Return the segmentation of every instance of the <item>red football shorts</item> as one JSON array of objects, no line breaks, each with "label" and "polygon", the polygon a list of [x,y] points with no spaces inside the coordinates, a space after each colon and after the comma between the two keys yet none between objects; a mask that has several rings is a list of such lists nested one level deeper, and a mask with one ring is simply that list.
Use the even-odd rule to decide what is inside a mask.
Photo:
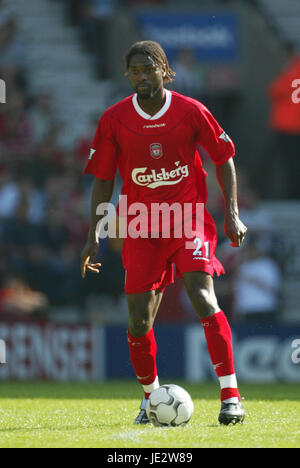
[{"label": "red football shorts", "polygon": [[163,290],[165,286],[174,282],[174,271],[173,264],[176,268],[176,276],[181,277],[182,273],[194,271],[203,271],[213,276],[215,272],[218,276],[225,273],[224,269],[221,263],[215,256],[215,252],[217,243],[216,228],[212,219],[209,215],[205,216],[204,233],[204,239],[196,236],[192,239],[180,238],[160,238],[156,239],[146,238],[141,238],[133,239],[129,237],[124,239],[122,255],[124,268],[126,272],[125,281],[125,294],[134,294],[158,289]]}]

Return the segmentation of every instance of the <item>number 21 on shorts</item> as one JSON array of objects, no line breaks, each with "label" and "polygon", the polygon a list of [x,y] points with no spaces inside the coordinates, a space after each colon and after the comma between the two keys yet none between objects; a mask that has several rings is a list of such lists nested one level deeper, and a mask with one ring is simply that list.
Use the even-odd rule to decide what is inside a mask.
[{"label": "number 21 on shorts", "polygon": [[193,256],[195,259],[199,259],[209,261],[209,241],[203,242],[202,241],[199,237],[196,237],[193,241],[194,245],[195,243],[196,248],[193,252]]}]

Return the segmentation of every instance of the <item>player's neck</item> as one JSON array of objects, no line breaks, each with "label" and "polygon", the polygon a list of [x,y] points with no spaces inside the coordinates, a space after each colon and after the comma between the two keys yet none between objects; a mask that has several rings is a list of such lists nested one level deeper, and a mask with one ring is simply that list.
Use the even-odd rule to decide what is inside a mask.
[{"label": "player's neck", "polygon": [[152,116],[159,112],[159,111],[163,106],[165,103],[166,97],[166,93],[164,88],[162,88],[153,96],[147,99],[143,99],[139,97],[138,98],[138,102],[143,111]]}]

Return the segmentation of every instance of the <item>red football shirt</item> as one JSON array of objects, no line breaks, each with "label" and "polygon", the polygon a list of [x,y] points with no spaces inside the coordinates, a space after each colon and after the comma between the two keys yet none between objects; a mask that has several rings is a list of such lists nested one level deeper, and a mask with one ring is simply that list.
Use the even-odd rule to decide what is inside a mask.
[{"label": "red football shirt", "polygon": [[166,102],[156,115],[152,116],[145,113],[139,105],[136,93],[128,97],[108,109],[101,117],[93,143],[89,159],[84,172],[92,174],[100,179],[105,180],[114,179],[117,168],[123,181],[122,195],[127,195],[127,205],[139,201],[149,207],[151,202],[159,203],[166,202],[170,204],[177,202],[182,203],[206,203],[207,195],[205,179],[206,174],[202,166],[197,149],[197,145],[202,145],[206,150],[215,164],[222,164],[235,155],[235,151],[233,142],[220,126],[206,107],[198,101],[165,89],[166,93]]}]

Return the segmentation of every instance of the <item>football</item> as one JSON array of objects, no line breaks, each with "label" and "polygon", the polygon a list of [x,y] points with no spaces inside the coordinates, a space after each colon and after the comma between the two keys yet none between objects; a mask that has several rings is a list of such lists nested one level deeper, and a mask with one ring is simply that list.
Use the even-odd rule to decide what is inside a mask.
[{"label": "football", "polygon": [[150,395],[146,405],[146,412],[150,422],[155,426],[173,426],[173,427],[187,424],[193,414],[194,406],[193,402],[188,392],[178,385],[172,384],[165,384],[153,391]]}]

